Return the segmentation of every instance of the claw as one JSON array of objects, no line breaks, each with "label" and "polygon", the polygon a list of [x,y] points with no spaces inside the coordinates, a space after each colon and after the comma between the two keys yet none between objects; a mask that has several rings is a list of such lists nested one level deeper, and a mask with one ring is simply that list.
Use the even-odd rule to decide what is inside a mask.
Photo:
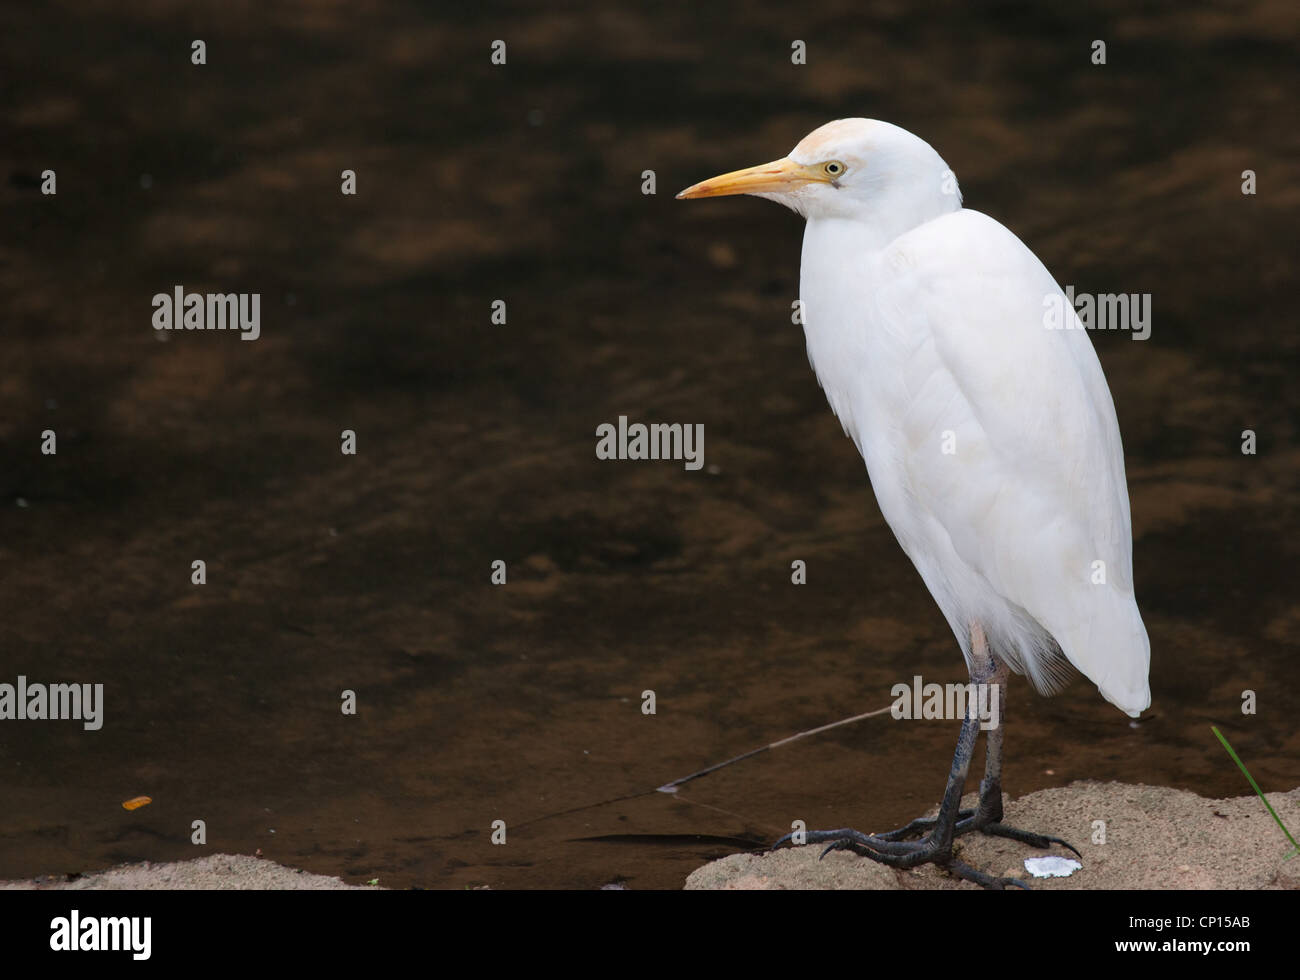
[{"label": "claw", "polygon": [[1072,845],[1063,839],[1047,835],[1043,835],[1048,842],[1054,843],[1066,848],[1075,853],[1077,857],[1082,858],[1082,854]]}]

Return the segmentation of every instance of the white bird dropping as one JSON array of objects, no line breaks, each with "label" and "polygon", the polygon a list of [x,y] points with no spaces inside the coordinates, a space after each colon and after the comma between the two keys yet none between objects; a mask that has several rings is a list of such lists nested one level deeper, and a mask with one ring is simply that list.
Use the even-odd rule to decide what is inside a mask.
[{"label": "white bird dropping", "polygon": [[1024,860],[1025,869],[1037,878],[1062,877],[1068,877],[1078,870],[1082,868],[1081,863],[1072,859],[1068,859],[1057,856],[1032,857]]}]

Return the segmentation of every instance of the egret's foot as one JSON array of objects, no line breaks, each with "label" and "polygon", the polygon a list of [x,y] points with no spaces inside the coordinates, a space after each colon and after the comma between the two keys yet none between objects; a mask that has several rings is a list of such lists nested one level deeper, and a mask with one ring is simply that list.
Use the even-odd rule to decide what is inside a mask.
[{"label": "egret's foot", "polygon": [[[945,860],[951,854],[943,855],[941,845],[931,837],[916,841],[890,841],[879,836],[866,834],[850,828],[844,828],[839,830],[802,832],[804,844],[826,844],[819,858],[834,850],[849,850],[895,868],[911,868],[923,863]],[[785,835],[772,845],[773,851],[783,844],[793,842],[794,833]]]},{"label": "egret's foot", "polygon": [[[1014,828],[997,821],[981,822],[975,809],[959,810],[957,823],[954,828],[954,838],[975,831],[991,836],[1007,838],[1036,848],[1047,849],[1056,844],[1068,849],[1081,858],[1081,853],[1070,843],[1058,837]],[[909,838],[918,837],[933,830],[938,818],[926,817],[911,821],[908,825],[888,832],[872,835],[882,841],[905,841]]]},{"label": "egret's foot", "polygon": [[[803,831],[803,839],[805,844],[825,844],[819,859],[834,850],[850,850],[859,855],[897,869],[909,869],[931,862],[962,879],[971,881],[987,889],[998,890],[1014,887],[1028,890],[1030,885],[1018,879],[994,876],[954,859],[951,842],[944,843],[933,836],[937,818],[920,818],[901,828],[882,834],[866,834],[850,828],[828,831]],[[1076,848],[1060,838],[1021,830],[996,822],[977,825],[978,818],[974,810],[959,811],[959,818],[953,830],[953,837],[973,831],[1010,839],[1044,850],[1058,844],[1080,855]],[[772,845],[773,850],[794,840],[794,832],[783,836]],[[930,833],[915,840],[899,839],[926,831]]]},{"label": "egret's foot", "polygon": [[[813,831],[805,833],[806,844],[826,843],[820,858],[834,850],[851,850],[860,855],[897,869],[909,869],[925,863],[933,863],[960,878],[974,882],[987,889],[1002,890],[1009,886],[1028,888],[1026,884],[1016,879],[997,877],[977,870],[953,858],[951,844],[944,844],[931,836],[915,841],[892,841],[878,835],[870,835],[848,828],[832,831]],[[773,845],[773,849],[792,841],[794,834],[786,834]]]}]

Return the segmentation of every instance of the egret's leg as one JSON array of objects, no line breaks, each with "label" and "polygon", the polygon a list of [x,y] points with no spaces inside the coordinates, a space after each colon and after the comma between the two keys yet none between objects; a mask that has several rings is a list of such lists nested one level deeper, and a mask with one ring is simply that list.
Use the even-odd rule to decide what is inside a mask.
[{"label": "egret's leg", "polygon": [[[954,831],[954,837],[977,828],[977,822],[982,816],[985,823],[995,823],[1001,819],[1001,798],[1000,781],[1003,711],[1007,677],[1009,672],[1005,664],[988,650],[984,631],[976,624],[972,629],[972,643],[973,661],[970,674],[972,683],[979,683],[977,676],[987,676],[987,683],[1000,685],[999,691],[997,723],[986,735],[986,769],[978,809],[958,810]],[[930,831],[937,826],[942,816],[942,809],[940,816],[918,818],[903,827],[878,835],[883,839],[893,841],[903,840]],[[996,816],[985,814],[986,803],[990,814],[994,813],[990,800],[996,801]],[[971,717],[968,705],[967,720]],[[995,795],[989,797],[990,789]]]},{"label": "egret's leg", "polygon": [[[933,818],[930,833],[921,841],[896,841],[883,836],[869,835],[849,828],[827,831],[808,831],[803,835],[806,844],[827,843],[823,856],[832,850],[848,849],[894,867],[907,869],[929,861],[945,865],[951,862],[952,843],[958,818],[959,805],[979,727],[978,720],[969,709],[963,723],[948,780],[937,818]],[[793,832],[782,837],[773,845],[773,849],[793,840]]]},{"label": "egret's leg", "polygon": [[[1010,671],[1006,664],[991,653],[992,677],[990,684],[998,684],[997,724],[986,733],[985,754],[985,775],[981,782],[979,803],[975,809],[959,811],[954,837],[974,831],[1010,839],[1038,848],[1047,849],[1053,844],[1058,844],[1080,855],[1075,847],[1061,838],[1022,830],[1002,824],[1003,812],[1001,773],[1005,709]],[[930,831],[938,824],[937,816],[915,819],[905,827],[875,836],[888,841],[903,841]]]},{"label": "egret's leg", "polygon": [[[985,776],[981,782],[978,808],[960,810],[954,832],[956,836],[999,823],[1003,817],[1001,787],[1000,783],[1005,702],[1009,669],[999,658],[989,653],[992,674],[990,683],[998,686],[998,703],[996,724],[986,732],[985,751]],[[917,836],[934,828],[938,821],[938,817],[923,817],[895,830],[879,835],[882,839],[895,841]],[[972,670],[972,682],[976,678]]]},{"label": "egret's leg", "polygon": [[993,683],[998,685],[999,691],[996,725],[986,733],[985,777],[981,782],[979,803],[968,825],[957,829],[958,834],[974,830],[990,835],[1016,840],[1034,847],[1047,849],[1055,842],[1081,856],[1074,846],[1060,838],[1019,829],[1002,824],[1003,812],[1001,777],[1004,714],[1010,673],[1005,663],[993,655],[994,668]]},{"label": "egret's leg", "polygon": [[995,655],[990,655],[993,663],[992,685],[996,685],[998,692],[996,716],[993,727],[986,732],[985,753],[985,774],[980,787],[980,799],[974,815],[976,827],[1000,822],[1003,815],[1001,780],[1002,756],[1005,707],[1010,672],[1006,664]]},{"label": "egret's leg", "polygon": [[[961,818],[960,802],[980,727],[975,704],[968,703],[939,811],[928,834],[919,841],[902,841],[883,836],[873,836],[848,828],[831,831],[814,831],[805,833],[806,843],[827,843],[822,856],[832,850],[849,849],[878,862],[900,869],[908,869],[924,863],[936,863],[956,875],[989,888],[1028,887],[1019,880],[994,877],[954,859],[952,849],[956,829]],[[987,648],[983,631],[977,624],[972,627],[972,659],[970,675],[974,684],[986,683],[993,677],[995,666]],[[774,844],[774,848],[793,839],[793,834],[787,834]]]},{"label": "egret's leg", "polygon": [[[1022,831],[1001,825],[1002,807],[1000,784],[1004,701],[1008,668],[989,651],[982,627],[974,623],[971,630],[972,650],[970,678],[975,685],[995,683],[999,685],[997,724],[989,730],[986,746],[985,778],[981,781],[980,803],[975,810],[960,810],[960,801],[980,727],[975,704],[968,704],[938,816],[913,821],[905,827],[885,834],[870,835],[848,828],[831,831],[814,831],[805,833],[806,843],[827,843],[822,856],[832,850],[847,849],[881,863],[904,870],[925,863],[936,863],[955,875],[988,888],[1029,887],[1017,879],[995,877],[954,859],[952,850],[954,837],[973,830],[1014,839],[1042,848],[1058,843],[1075,850],[1067,843],[1056,838]],[[791,841],[795,835],[787,833],[772,846],[776,848]],[[928,831],[921,840],[902,839]]]}]

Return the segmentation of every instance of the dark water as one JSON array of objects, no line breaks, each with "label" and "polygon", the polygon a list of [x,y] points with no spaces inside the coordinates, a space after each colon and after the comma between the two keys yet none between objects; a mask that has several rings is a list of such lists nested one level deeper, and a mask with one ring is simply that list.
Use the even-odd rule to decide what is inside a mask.
[{"label": "dark water", "polygon": [[[1224,797],[1249,790],[1208,729],[1218,723],[1266,790],[1300,783],[1296,658],[1297,348],[1293,282],[1297,165],[1295,14],[1288,2],[1168,6],[1163,13],[1129,13],[1129,6],[865,4],[846,0],[776,11],[721,1],[682,8],[440,10],[429,4],[87,3],[6,7],[1,16],[0,160],[7,231],[0,244],[5,369],[0,374],[0,679],[104,683],[106,724],[94,734],[69,721],[0,724],[0,878],[92,870],[123,861],[257,850],[293,866],[401,887],[676,887],[698,863],[787,830],[791,820],[879,829],[906,821],[937,801],[956,734],[954,723],[870,720],[748,760],[666,797],[655,785],[802,729],[882,706],[899,679],[964,680],[963,664],[943,620],[879,516],[860,460],[827,408],[788,313],[797,288],[800,222],[766,201],[674,202],[672,192],[708,175],[780,156],[811,128],[844,114],[884,117],[929,139],[960,175],[967,204],[1000,218],[1078,291],[1151,293],[1153,336],[1095,335],[1128,449],[1138,592],[1153,644],[1153,710],[1137,729],[1082,681],[1051,701],[1012,686],[1005,788],[1014,795],[1082,779],[1143,781]],[[173,288],[262,293],[262,339],[182,332],[161,343],[150,326],[151,296]],[[595,426],[619,417],[704,424],[708,469],[594,459]],[[342,169],[358,171],[358,196],[338,194]],[[189,64],[191,39],[208,41],[208,65]],[[207,821],[208,847],[188,843],[192,820]],[[339,454],[340,430],[357,431],[358,455]],[[57,170],[56,198],[36,189],[43,169]],[[789,64],[792,39],[808,42],[808,65]],[[808,562],[808,585],[789,585],[792,560]],[[360,714],[340,715],[341,691],[357,692]],[[44,429],[57,431],[58,456],[38,452]],[[1108,41],[1107,65],[1089,63],[1093,39]],[[1258,195],[1240,194],[1242,170],[1258,172]],[[659,194],[640,194],[642,170],[657,171]],[[207,586],[189,584],[194,559],[208,562]],[[507,66],[489,64],[495,38],[508,42]],[[1258,432],[1258,455],[1239,452],[1244,428]],[[505,848],[487,840],[494,819],[509,826]],[[496,298],[508,301],[508,324],[488,322]],[[508,585],[489,584],[495,559],[508,563]],[[1239,711],[1245,689],[1258,692],[1258,714]],[[120,802],[143,793],[155,802],[131,813]]]}]

